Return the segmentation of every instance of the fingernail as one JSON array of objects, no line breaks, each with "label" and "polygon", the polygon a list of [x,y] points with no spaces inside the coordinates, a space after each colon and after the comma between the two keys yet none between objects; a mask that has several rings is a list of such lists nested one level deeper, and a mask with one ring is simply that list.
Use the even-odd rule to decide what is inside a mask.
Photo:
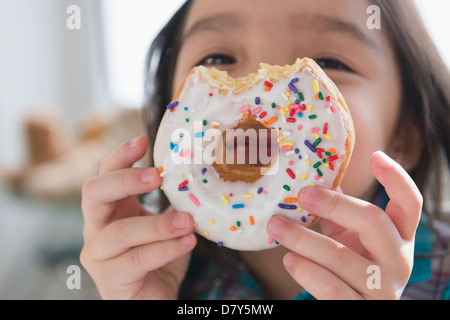
[{"label": "fingernail", "polygon": [[293,266],[297,259],[296,255],[293,253],[288,253],[290,254],[286,254],[283,260],[284,264],[287,267],[285,268],[289,268]]},{"label": "fingernail", "polygon": [[269,229],[272,234],[276,236],[280,236],[284,231],[286,227],[286,224],[282,217],[276,217],[272,219],[269,225]]},{"label": "fingernail", "polygon": [[156,175],[156,170],[153,168],[149,168],[145,170],[140,174],[140,178],[143,183],[149,183],[153,182],[154,179]]},{"label": "fingernail", "polygon": [[184,214],[176,214],[172,219],[172,225],[177,229],[182,229],[186,228],[189,224],[189,222],[188,217]]},{"label": "fingernail", "polygon": [[137,143],[140,137],[137,137],[133,139],[129,142],[129,148],[132,149],[136,147],[137,145]]},{"label": "fingernail", "polygon": [[191,234],[189,234],[184,236],[180,238],[178,238],[178,239],[181,245],[186,246],[191,246],[192,244],[193,239],[193,235]]},{"label": "fingernail", "polygon": [[385,170],[389,169],[393,166],[394,160],[392,159],[387,155],[383,152],[379,151],[378,153],[377,151],[378,159],[378,167]]},{"label": "fingernail", "polygon": [[318,201],[319,197],[320,190],[315,187],[306,187],[302,189],[301,189],[298,195],[298,199],[301,204],[314,204]]}]

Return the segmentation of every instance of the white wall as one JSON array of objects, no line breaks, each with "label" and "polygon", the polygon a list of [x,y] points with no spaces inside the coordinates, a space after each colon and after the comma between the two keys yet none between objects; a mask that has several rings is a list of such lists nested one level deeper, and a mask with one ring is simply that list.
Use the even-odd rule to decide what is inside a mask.
[{"label": "white wall", "polygon": [[442,56],[450,67],[450,38],[448,34],[450,27],[449,13],[450,9],[450,0],[415,0],[418,8],[422,16],[430,34],[434,39],[437,46],[440,51]]},{"label": "white wall", "polygon": [[[104,83],[103,60],[98,26],[98,1],[82,0],[0,0],[0,153],[0,165],[17,165],[23,162],[24,152],[22,145],[22,129],[20,122],[23,115],[35,109],[40,110],[47,108],[63,109],[70,119],[76,120],[83,112],[98,103],[105,103],[106,97]],[[67,8],[71,4],[78,4],[82,10],[82,29],[70,31],[66,26]]]},{"label": "white wall", "polygon": [[105,40],[107,71],[108,86],[114,100],[123,106],[138,107],[142,104],[145,60],[150,44],[162,27],[185,0],[167,0],[163,1],[141,0],[101,0],[104,19]]}]

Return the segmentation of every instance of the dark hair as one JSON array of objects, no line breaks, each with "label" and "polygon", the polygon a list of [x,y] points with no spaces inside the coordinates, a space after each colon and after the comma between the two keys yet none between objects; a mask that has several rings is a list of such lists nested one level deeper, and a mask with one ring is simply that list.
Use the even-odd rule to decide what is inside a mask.
[{"label": "dark hair", "polygon": [[[382,28],[386,28],[385,33],[389,39],[394,50],[400,70],[402,82],[403,97],[400,121],[407,119],[412,120],[413,124],[419,126],[424,136],[424,149],[418,164],[414,170],[410,173],[424,196],[425,212],[434,217],[439,217],[442,211],[443,179],[446,173],[445,167],[450,165],[450,74],[448,69],[426,29],[412,0],[393,1],[377,0],[371,2],[381,8],[383,23]],[[397,127],[402,127],[400,122]]]},{"label": "dark hair", "polygon": [[[432,204],[426,211],[433,216],[441,211],[441,202],[443,191],[443,177],[446,173],[446,163],[450,168],[450,74],[437,49],[430,37],[420,17],[412,0],[393,1],[377,0],[372,0],[372,4],[378,5],[382,13],[382,28],[389,39],[396,55],[401,74],[403,95],[401,119],[407,119],[422,129],[425,143],[424,151],[417,166],[411,173],[425,200],[425,204]],[[150,164],[153,165],[153,147],[159,125],[165,111],[165,107],[171,100],[173,76],[179,49],[180,38],[188,10],[193,0],[187,0],[157,36],[150,48],[147,59],[145,90],[146,95],[145,106],[145,116],[150,144]],[[403,129],[408,121],[403,121],[397,125],[399,130]]]}]

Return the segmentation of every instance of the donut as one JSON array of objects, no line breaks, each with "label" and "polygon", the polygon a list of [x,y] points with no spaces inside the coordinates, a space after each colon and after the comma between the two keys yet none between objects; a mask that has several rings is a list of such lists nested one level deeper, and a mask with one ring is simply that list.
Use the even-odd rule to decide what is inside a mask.
[{"label": "donut", "polygon": [[319,219],[300,207],[297,201],[297,194],[306,185],[336,190],[341,182],[352,154],[355,139],[352,119],[344,98],[335,85],[312,59],[297,59],[293,65],[275,66],[261,63],[258,71],[242,78],[231,78],[227,72],[201,66],[195,67],[188,75],[168,106],[159,128],[154,147],[154,162],[162,178],[161,188],[171,203],[178,211],[191,213],[195,222],[195,231],[218,245],[241,251],[255,251],[273,248],[278,245],[269,235],[266,228],[271,216],[282,215],[305,227],[312,227]]}]

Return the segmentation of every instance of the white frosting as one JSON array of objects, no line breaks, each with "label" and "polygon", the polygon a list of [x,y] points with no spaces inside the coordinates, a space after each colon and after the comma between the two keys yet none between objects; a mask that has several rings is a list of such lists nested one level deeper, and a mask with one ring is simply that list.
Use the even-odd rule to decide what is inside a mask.
[{"label": "white frosting", "polygon": [[[287,199],[296,197],[301,187],[314,185],[320,187],[330,189],[345,158],[345,145],[347,136],[341,116],[334,107],[338,103],[331,98],[319,78],[314,87],[316,78],[309,68],[304,68],[300,73],[294,74],[288,79],[281,79],[267,92],[265,82],[270,79],[263,79],[252,88],[240,94],[221,94],[202,80],[197,70],[188,77],[177,100],[178,104],[166,112],[158,132],[154,152],[155,167],[161,168],[162,184],[163,190],[171,203],[178,211],[191,213],[196,223],[196,232],[221,245],[238,250],[261,250],[276,247],[276,243],[270,239],[266,229],[267,223],[273,215],[283,215],[306,227],[316,218],[300,207],[297,202],[283,202]],[[248,113],[254,111],[257,120],[263,123],[275,117],[279,119],[268,127],[280,130],[280,147],[287,142],[293,142],[292,150],[281,150],[275,164],[272,165],[270,172],[254,183],[225,181],[221,179],[211,164],[211,149],[220,140],[201,138],[201,132],[210,133],[215,124],[221,132],[234,127],[243,119],[242,107],[250,106]],[[289,106],[295,104],[300,97],[291,90],[289,98],[287,94],[291,80],[296,78],[300,80],[292,84],[303,94],[304,101],[300,101],[300,112],[289,117]],[[311,145],[320,140],[317,147],[326,151],[321,153],[322,159],[305,144],[306,139]],[[278,204],[292,206],[296,206],[294,210],[281,208]],[[296,176],[293,180],[286,171],[288,168]],[[317,99],[317,88],[322,93],[323,99]],[[179,186],[184,182],[184,191],[179,191]],[[260,105],[256,104],[255,97],[260,97]],[[260,116],[263,112],[267,113],[261,120]],[[290,118],[295,119],[295,123],[288,122]],[[306,105],[306,110],[302,111],[302,105]],[[331,157],[332,161],[323,163]],[[274,102],[278,108],[272,108]],[[330,149],[336,153],[329,154]],[[207,121],[205,126],[203,120]]]}]

